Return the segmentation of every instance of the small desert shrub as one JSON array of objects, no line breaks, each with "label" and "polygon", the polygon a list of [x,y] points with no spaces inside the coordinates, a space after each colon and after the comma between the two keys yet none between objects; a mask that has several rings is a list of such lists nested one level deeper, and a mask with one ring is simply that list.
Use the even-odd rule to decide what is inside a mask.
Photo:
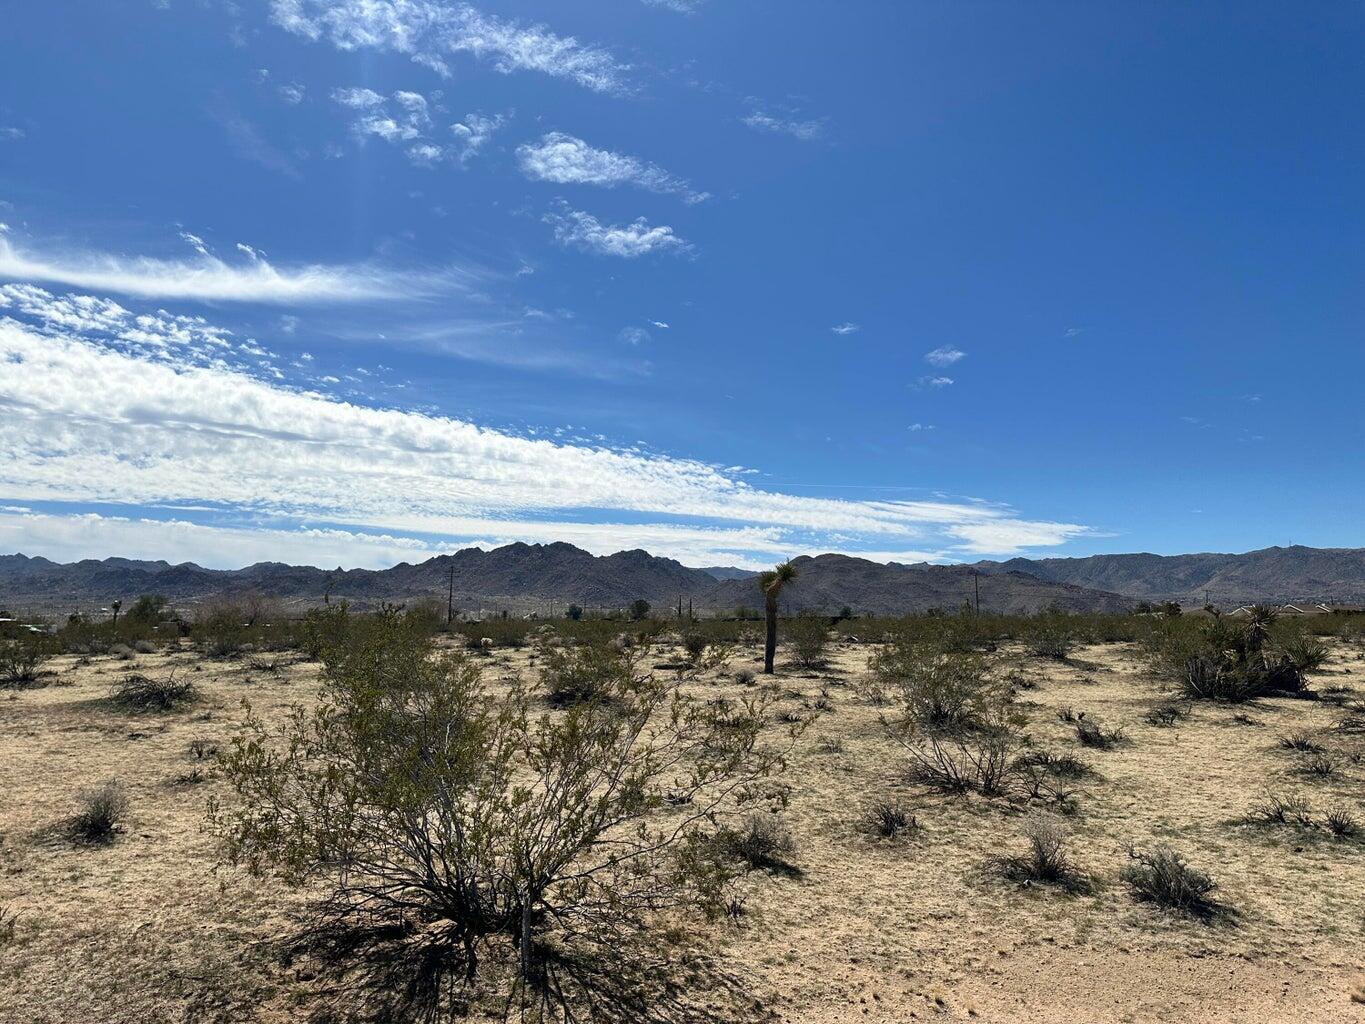
[{"label": "small desert shrub", "polygon": [[798,665],[806,669],[816,668],[824,663],[829,629],[828,618],[807,612],[785,621],[783,625],[783,640]]},{"label": "small desert shrub", "polygon": [[1354,838],[1360,831],[1360,824],[1358,820],[1349,810],[1342,808],[1336,808],[1326,813],[1324,820],[1324,825],[1335,838]]},{"label": "small desert shrub", "polygon": [[57,653],[58,645],[56,639],[45,633],[25,633],[18,636],[0,639],[0,688],[23,685],[37,680],[42,665]]},{"label": "small desert shrub", "polygon": [[864,816],[864,826],[869,833],[882,838],[891,839],[903,834],[919,831],[919,826],[914,816],[907,812],[900,802],[889,799],[878,799],[868,808]]},{"label": "small desert shrub", "polygon": [[119,661],[132,661],[135,657],[135,652],[129,645],[122,643],[116,643],[109,647],[109,655]]},{"label": "small desert shrub", "polygon": [[10,943],[14,940],[17,928],[17,915],[5,907],[0,907],[0,947]]},{"label": "small desert shrub", "polygon": [[1253,807],[1248,817],[1249,821],[1260,824],[1289,825],[1307,827],[1313,823],[1310,803],[1306,798],[1299,796],[1283,797],[1268,793],[1264,799]]},{"label": "small desert shrub", "polygon": [[584,644],[571,647],[554,644],[541,647],[543,662],[540,675],[549,702],[557,706],[564,706],[602,698],[623,687],[629,689],[636,680],[636,662],[631,653],[607,644]]},{"label": "small desert shrub", "polygon": [[824,737],[816,743],[817,748],[821,753],[836,754],[844,752],[845,747],[842,740],[837,737]]},{"label": "small desert shrub", "polygon": [[1056,612],[1043,612],[1026,621],[1022,638],[1031,653],[1038,657],[1064,661],[1068,658],[1074,645],[1081,636],[1081,624],[1071,616]]},{"label": "small desert shrub", "polygon": [[1169,727],[1188,714],[1188,709],[1179,704],[1168,702],[1162,702],[1149,709],[1145,716],[1145,720],[1152,725],[1160,727]]},{"label": "small desert shrub", "polygon": [[1309,755],[1300,764],[1301,773],[1314,779],[1325,780],[1335,777],[1338,773],[1340,765],[1337,758],[1328,751],[1319,751]]},{"label": "small desert shrub", "polygon": [[743,686],[752,686],[756,679],[756,675],[752,670],[746,669],[740,669],[734,673],[734,678],[737,683]]},{"label": "small desert shrub", "polygon": [[1022,742],[1007,711],[993,711],[977,730],[947,736],[934,732],[895,730],[891,735],[900,741],[910,756],[909,775],[912,780],[943,792],[962,793],[974,791],[986,796],[1001,796],[1007,793],[1018,772],[1016,754]]},{"label": "small desert shrub", "polygon": [[176,776],[171,781],[171,785],[176,786],[192,786],[202,784],[208,780],[208,776],[201,767],[196,766],[189,771]]},{"label": "small desert shrub", "polygon": [[1054,754],[1048,751],[1036,750],[1020,756],[1017,763],[1022,767],[1035,767],[1057,778],[1074,779],[1082,778],[1094,774],[1094,769],[1089,763],[1069,753]]},{"label": "small desert shrub", "polygon": [[201,641],[206,652],[212,657],[232,658],[240,654],[247,641],[249,630],[247,623],[248,611],[235,605],[218,603],[206,609],[194,626],[194,635]]},{"label": "small desert shrub", "polygon": [[1029,846],[1025,854],[1005,858],[1000,861],[1001,872],[1008,879],[1023,883],[1040,883],[1054,885],[1073,891],[1081,891],[1087,888],[1083,875],[1074,868],[1065,850],[1065,834],[1058,824],[1042,816],[1032,816],[1026,820],[1022,832]]},{"label": "small desert shrub", "polygon": [[1281,736],[1278,741],[1281,748],[1302,753],[1321,753],[1324,748],[1310,737],[1307,732],[1296,732]]},{"label": "small desert shrub", "polygon": [[173,710],[179,706],[194,701],[198,695],[197,690],[192,681],[178,679],[173,675],[163,679],[156,679],[137,673],[129,673],[111,687],[110,698],[113,703],[130,710],[164,712]]},{"label": "small desert shrub", "polygon": [[1141,901],[1153,903],[1163,908],[1206,919],[1215,915],[1221,907],[1210,897],[1217,887],[1210,876],[1188,864],[1181,855],[1168,847],[1160,846],[1149,852],[1129,849],[1130,863],[1121,871],[1121,878],[1131,889],[1135,898]]},{"label": "small desert shrub", "polygon": [[1094,749],[1109,749],[1125,741],[1125,736],[1122,728],[1118,728],[1106,730],[1098,719],[1086,717],[1082,712],[1074,726],[1077,738],[1083,746]]},{"label": "small desert shrub", "polygon": [[752,868],[766,868],[784,865],[786,857],[795,851],[796,844],[788,829],[776,814],[757,812],[748,815],[734,826],[725,828],[717,833],[716,841],[725,855],[732,859],[742,862]]},{"label": "small desert shrub", "polygon": [[154,654],[157,650],[156,646],[152,641],[145,639],[134,640],[133,648],[135,652],[143,654]]},{"label": "small desert shrub", "polygon": [[81,793],[79,797],[79,810],[67,823],[68,834],[72,839],[87,843],[101,843],[110,841],[123,827],[129,804],[125,791],[117,781],[109,781],[97,788]]},{"label": "small desert shrub", "polygon": [[688,659],[694,667],[700,663],[711,641],[711,637],[700,629],[692,628],[684,631],[681,636],[681,645],[686,653]]},{"label": "small desert shrub", "polygon": [[216,758],[219,752],[219,745],[211,740],[196,738],[189,743],[189,755],[196,761],[210,760]]},{"label": "small desert shrub", "polygon": [[875,677],[897,691],[905,724],[921,729],[936,732],[955,732],[976,728],[989,714],[992,708],[1006,701],[1006,694],[1002,686],[987,679],[984,660],[978,655],[944,650],[921,643],[898,641],[889,645],[871,660],[870,667]]}]

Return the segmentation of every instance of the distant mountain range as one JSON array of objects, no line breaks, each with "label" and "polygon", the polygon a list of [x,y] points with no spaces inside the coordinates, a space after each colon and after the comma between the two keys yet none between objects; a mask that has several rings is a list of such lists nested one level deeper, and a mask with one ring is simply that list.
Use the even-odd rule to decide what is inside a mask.
[{"label": "distant mountain range", "polygon": [[[143,593],[159,593],[183,607],[219,596],[263,595],[296,608],[320,602],[325,595],[363,605],[428,598],[444,602],[453,583],[455,607],[471,612],[501,609],[559,615],[570,602],[589,608],[620,608],[640,598],[663,610],[681,600],[697,609],[716,610],[762,604],[750,571],[728,567],[694,568],[637,549],[599,557],[567,543],[514,544],[488,551],[470,548],[415,564],[401,563],[386,570],[331,570],[269,562],[234,570],[207,569],[197,565],[112,558],[65,563],[20,554],[0,556],[0,607],[53,614],[101,607],[118,598],[127,602]],[[796,558],[798,579],[784,591],[783,608],[886,614],[959,607],[979,597],[982,610],[1020,613],[1054,606],[1073,611],[1120,611],[1140,600],[1178,600],[1190,606],[1202,605],[1205,594],[1224,607],[1260,600],[1275,602],[1302,600],[1365,604],[1365,549],[1320,549],[1293,546],[1234,555],[1108,555],[1066,559],[1016,559],[972,565],[884,564],[838,554]]]},{"label": "distant mountain range", "polygon": [[1093,556],[1081,558],[1013,559],[1003,562],[981,562],[976,565],[983,573],[1024,572],[1045,581],[1098,589],[1148,601],[1174,600],[1191,607],[1201,607],[1208,601],[1225,608],[1257,602],[1278,603],[1305,601],[1365,605],[1365,549],[1295,547],[1272,547],[1239,554],[1206,553],[1164,556],[1143,553]]}]

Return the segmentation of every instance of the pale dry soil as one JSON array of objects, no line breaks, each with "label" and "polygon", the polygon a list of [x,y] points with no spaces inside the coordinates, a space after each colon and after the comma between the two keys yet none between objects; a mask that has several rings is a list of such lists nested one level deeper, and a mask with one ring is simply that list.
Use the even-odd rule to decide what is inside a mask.
[{"label": "pale dry soil", "polygon": [[[1000,801],[934,795],[906,781],[904,757],[878,720],[891,708],[874,705],[861,686],[871,646],[848,644],[819,673],[778,666],[784,705],[799,710],[826,689],[831,705],[801,737],[790,769],[794,873],[753,872],[744,880],[745,912],[736,922],[698,926],[704,946],[749,993],[748,1018],[804,1022],[938,1020],[1112,1022],[1365,1021],[1365,838],[1338,841],[1323,831],[1249,825],[1240,820],[1266,791],[1309,796],[1316,813],[1343,806],[1364,819],[1362,739],[1335,729],[1345,712],[1330,703],[1270,699],[1242,709],[1203,704],[1170,729],[1143,720],[1161,693],[1129,646],[1083,648],[1067,663],[1041,661],[1007,649],[998,656],[1000,670],[1017,669],[1034,684],[1019,695],[1035,745],[1085,757],[1098,774],[1077,784],[1079,810],[1063,820],[1074,860],[1096,883],[1086,896],[1005,881],[992,866],[1000,855],[1021,850],[1020,827],[1030,809]],[[184,777],[212,765],[190,754],[192,740],[224,743],[240,719],[243,697],[269,718],[315,697],[319,667],[291,655],[259,654],[222,662],[185,650],[124,660],[59,658],[41,687],[0,693],[0,904],[19,916],[15,937],[0,946],[0,1022],[80,1022],[285,1021],[306,1019],[316,980],[305,967],[281,963],[276,943],[296,925],[308,896],[220,865],[214,839],[203,830],[206,800],[223,785]],[[1218,897],[1237,913],[1211,923],[1185,919],[1136,902],[1118,877],[1131,845],[1169,844],[1218,880]],[[112,778],[124,783],[132,802],[128,829],[105,847],[76,846],[59,831],[80,790]],[[110,683],[132,669],[148,674],[185,673],[198,684],[202,698],[189,709],[166,714],[126,714],[105,701]],[[899,795],[922,828],[912,839],[876,840],[860,824],[869,803]],[[1334,779],[1311,780],[1298,769],[1303,756],[1278,748],[1279,736],[1303,730],[1340,754],[1344,767]],[[1124,729],[1127,740],[1108,751],[1083,750],[1057,712],[1065,707]],[[1365,688],[1365,653],[1340,645],[1316,686]],[[756,650],[742,650],[726,671],[688,684],[707,697],[739,693],[733,670],[756,667]],[[489,684],[530,668],[526,652],[499,652],[487,662]]]}]

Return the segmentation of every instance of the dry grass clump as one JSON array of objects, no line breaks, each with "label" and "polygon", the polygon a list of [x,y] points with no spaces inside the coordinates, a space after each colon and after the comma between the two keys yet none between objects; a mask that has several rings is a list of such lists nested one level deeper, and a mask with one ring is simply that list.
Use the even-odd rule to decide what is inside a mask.
[{"label": "dry grass clump", "polygon": [[1121,878],[1131,889],[1136,900],[1153,903],[1163,908],[1207,920],[1226,910],[1210,896],[1218,887],[1210,876],[1188,864],[1180,854],[1165,846],[1160,846],[1149,852],[1129,849],[1130,862],[1121,872]]},{"label": "dry grass clump", "polygon": [[1289,826],[1302,829],[1314,829],[1319,827],[1336,839],[1350,839],[1360,834],[1361,828],[1360,822],[1348,808],[1334,808],[1325,813],[1320,821],[1315,819],[1308,799],[1301,796],[1282,797],[1269,793],[1263,800],[1252,807],[1245,820],[1251,824],[1281,826]]},{"label": "dry grass clump", "polygon": [[161,680],[137,673],[130,673],[119,680],[111,687],[110,700],[115,704],[126,709],[141,712],[168,712],[196,700],[199,695],[193,681],[177,679],[173,674]]},{"label": "dry grass clump", "polygon": [[107,843],[123,830],[123,824],[128,812],[129,802],[126,793],[119,782],[111,780],[94,789],[81,793],[79,799],[80,806],[76,814],[68,820],[66,830],[69,837],[76,841],[89,844]]},{"label": "dry grass clump", "polygon": [[17,929],[17,914],[5,907],[0,907],[0,948],[14,941]]},{"label": "dry grass clump", "polygon": [[999,870],[1005,878],[1027,885],[1042,884],[1055,886],[1071,892],[1084,892],[1090,889],[1088,878],[1072,864],[1065,848],[1066,834],[1057,823],[1041,816],[1032,816],[1026,820],[1022,831],[1028,845],[1025,854],[1006,857],[999,861]]}]

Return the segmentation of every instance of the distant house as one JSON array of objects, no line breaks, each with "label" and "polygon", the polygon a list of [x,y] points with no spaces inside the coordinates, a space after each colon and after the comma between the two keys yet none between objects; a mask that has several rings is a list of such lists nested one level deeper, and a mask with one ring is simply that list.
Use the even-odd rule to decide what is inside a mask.
[{"label": "distant house", "polygon": [[1284,605],[1278,610],[1281,615],[1314,615],[1331,614],[1333,609],[1326,604],[1302,602],[1298,604],[1289,603]]}]

